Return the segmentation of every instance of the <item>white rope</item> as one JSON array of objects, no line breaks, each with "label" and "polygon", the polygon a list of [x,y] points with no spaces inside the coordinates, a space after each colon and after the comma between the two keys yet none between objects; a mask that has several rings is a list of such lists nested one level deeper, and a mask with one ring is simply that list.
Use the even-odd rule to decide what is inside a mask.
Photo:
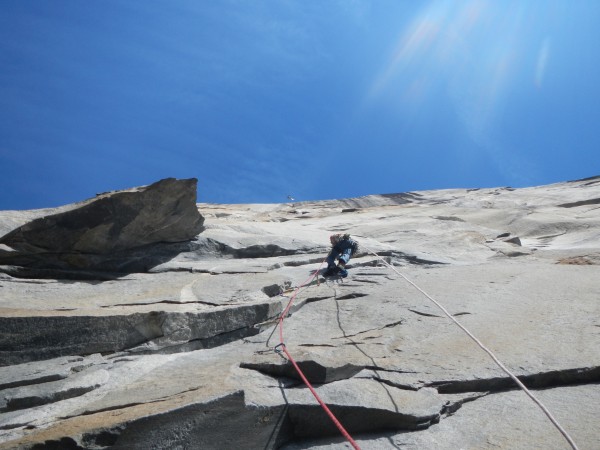
[{"label": "white rope", "polygon": [[493,352],[489,349],[455,318],[437,301],[393,266],[386,261],[374,251],[363,245],[365,249],[374,255],[380,260],[389,268],[399,275],[442,310],[446,316],[462,329],[477,345],[486,352],[501,369],[537,404],[553,424],[569,443],[573,450],[578,450],[578,448],[573,440],[565,430],[558,422],[551,413],[504,364],[495,356]]}]

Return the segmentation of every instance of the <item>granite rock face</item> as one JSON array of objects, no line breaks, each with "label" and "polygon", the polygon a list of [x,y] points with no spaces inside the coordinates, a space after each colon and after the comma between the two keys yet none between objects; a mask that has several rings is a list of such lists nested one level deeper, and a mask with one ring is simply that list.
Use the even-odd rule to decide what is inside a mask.
[{"label": "granite rock face", "polygon": [[0,264],[6,264],[43,269],[94,269],[133,270],[126,266],[135,254],[132,250],[159,243],[174,243],[191,240],[202,231],[203,218],[196,208],[196,179],[179,180],[170,178],[159,181],[151,185],[120,191],[98,194],[95,198],[61,208],[54,212],[34,219],[13,230],[0,238],[0,243],[11,248],[10,252],[0,252]]},{"label": "granite rock face", "polygon": [[[278,318],[299,286],[283,330],[285,345],[321,397],[363,449],[562,449],[570,447],[539,408],[415,285],[437,299],[531,389],[570,434],[580,449],[600,449],[600,177],[526,189],[455,189],[270,205],[193,204],[190,211],[188,194],[169,206],[151,208],[157,216],[161,216],[164,224],[178,223],[188,231],[162,234],[159,226],[132,239],[126,222],[145,231],[146,222],[160,223],[160,218],[143,214],[115,219],[123,237],[112,242],[106,227],[98,227],[101,238],[87,239],[81,228],[71,237],[64,226],[62,244],[44,244],[41,225],[50,217],[79,209],[83,203],[53,210],[0,212],[0,230],[6,247],[0,248],[0,449],[344,449],[350,447],[316,402],[289,361],[280,352]],[[362,245],[347,267],[351,275],[344,280],[312,277],[321,268],[333,232],[350,233]],[[67,264],[62,255],[93,255],[85,264]],[[166,191],[174,189],[175,180],[164,180]],[[121,193],[143,193],[154,185]]]}]

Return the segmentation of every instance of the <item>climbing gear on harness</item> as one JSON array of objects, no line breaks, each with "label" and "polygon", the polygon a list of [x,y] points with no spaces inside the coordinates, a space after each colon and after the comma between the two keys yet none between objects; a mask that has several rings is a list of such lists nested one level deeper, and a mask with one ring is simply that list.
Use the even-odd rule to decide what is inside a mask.
[{"label": "climbing gear on harness", "polygon": [[283,348],[285,347],[285,343],[282,342],[274,347],[273,349],[277,355],[278,353],[280,356],[283,352]]}]

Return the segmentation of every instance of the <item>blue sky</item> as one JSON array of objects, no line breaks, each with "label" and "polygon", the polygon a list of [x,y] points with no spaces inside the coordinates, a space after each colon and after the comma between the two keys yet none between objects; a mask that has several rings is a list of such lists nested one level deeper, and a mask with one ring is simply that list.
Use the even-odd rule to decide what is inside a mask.
[{"label": "blue sky", "polygon": [[5,0],[0,3],[0,209],[28,209],[61,205],[93,197],[95,193],[147,184],[166,177],[199,178],[198,202],[237,203],[285,202],[289,194],[302,201],[432,189],[538,185],[600,175],[600,2],[593,0],[389,0],[153,1]]}]

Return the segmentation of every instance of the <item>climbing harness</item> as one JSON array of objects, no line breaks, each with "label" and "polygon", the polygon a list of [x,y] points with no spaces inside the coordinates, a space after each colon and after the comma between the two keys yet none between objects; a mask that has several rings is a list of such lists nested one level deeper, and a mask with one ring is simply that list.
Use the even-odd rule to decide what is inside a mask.
[{"label": "climbing harness", "polygon": [[363,243],[363,248],[380,260],[385,266],[389,268],[401,277],[436,305],[451,320],[458,326],[483,350],[489,355],[492,359],[541,409],[552,423],[569,443],[573,450],[578,450],[578,448],[573,440],[563,427],[558,422],[551,413],[527,388],[495,355],[491,350],[490,350],[465,327],[456,319],[438,302],[416,284],[399,271],[391,264],[386,261],[375,252],[367,247]]},{"label": "climbing harness", "polygon": [[284,320],[287,316],[296,296],[303,287],[311,283],[319,275],[321,268],[325,263],[325,258],[318,269],[304,282],[294,291],[286,307],[280,316],[278,323],[279,331],[279,344],[274,347],[274,351],[281,356],[285,355],[288,361],[290,361],[304,383],[328,416],[334,424],[355,450],[360,450],[360,448],[354,440],[324,402],[319,396],[298,365],[288,350],[284,342],[284,335],[283,324]]}]

